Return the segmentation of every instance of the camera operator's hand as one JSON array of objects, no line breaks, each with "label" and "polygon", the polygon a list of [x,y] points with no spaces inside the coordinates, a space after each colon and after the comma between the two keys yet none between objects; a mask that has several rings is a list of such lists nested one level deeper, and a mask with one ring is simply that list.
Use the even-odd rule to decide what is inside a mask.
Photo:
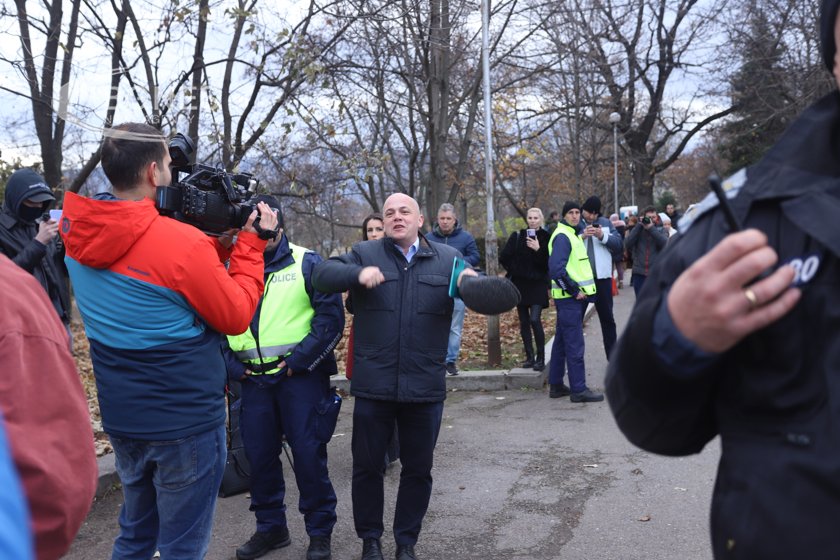
[{"label": "camera operator's hand", "polygon": [[252,212],[247,221],[243,230],[251,233],[258,234],[257,230],[252,226],[258,215],[260,218],[260,225],[263,230],[274,230],[278,227],[278,222],[276,214],[269,205],[262,201],[257,204],[257,208]]},{"label": "camera operator's hand", "polygon": [[768,244],[766,235],[753,229],[727,236],[710,251],[696,261],[677,278],[667,295],[667,308],[676,327],[684,337],[706,352],[720,353],[730,349],[746,336],[778,320],[790,311],[799,299],[801,290],[791,287],[795,274],[794,268],[787,266],[780,267],[767,277],[754,282],[757,277],[776,263],[779,257]]},{"label": "camera operator's hand", "polygon": [[375,266],[369,266],[362,269],[359,275],[359,283],[369,289],[371,289],[384,282],[385,278],[380,269]]},{"label": "camera operator's hand", "polygon": [[45,245],[46,245],[58,235],[58,222],[53,220],[39,222],[39,230],[34,239]]}]

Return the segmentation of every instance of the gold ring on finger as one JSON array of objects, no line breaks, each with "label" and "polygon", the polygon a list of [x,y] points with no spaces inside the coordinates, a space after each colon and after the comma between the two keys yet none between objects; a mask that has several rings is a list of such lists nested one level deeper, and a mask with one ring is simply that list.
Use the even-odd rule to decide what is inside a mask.
[{"label": "gold ring on finger", "polygon": [[753,310],[760,306],[757,297],[754,292],[751,288],[747,288],[742,292],[748,301],[750,306],[750,310]]}]

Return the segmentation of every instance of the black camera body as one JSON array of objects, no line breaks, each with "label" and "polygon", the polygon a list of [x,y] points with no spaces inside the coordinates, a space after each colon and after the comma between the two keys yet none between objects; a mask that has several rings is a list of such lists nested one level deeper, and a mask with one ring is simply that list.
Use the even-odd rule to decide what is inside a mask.
[{"label": "black camera body", "polygon": [[260,182],[248,173],[231,174],[221,168],[200,164],[191,164],[191,157],[195,150],[194,141],[179,132],[169,143],[169,150],[171,161],[172,180],[170,185],[157,187],[155,201],[156,206],[161,214],[194,226],[211,235],[219,235],[229,229],[243,227],[255,206],[248,202],[255,193]]},{"label": "black camera body", "polygon": [[647,225],[651,223],[652,221],[650,217],[646,216],[645,216],[641,219],[641,223]]}]

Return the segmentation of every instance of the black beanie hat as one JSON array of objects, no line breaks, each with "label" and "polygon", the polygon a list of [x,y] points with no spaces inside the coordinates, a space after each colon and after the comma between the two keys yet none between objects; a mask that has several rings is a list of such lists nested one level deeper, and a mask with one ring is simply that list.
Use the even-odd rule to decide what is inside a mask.
[{"label": "black beanie hat", "polygon": [[580,205],[575,201],[568,201],[564,204],[561,217],[565,219],[565,216],[570,210],[575,209],[581,210]]},{"label": "black beanie hat", "polygon": [[278,223],[280,228],[284,228],[284,223],[282,211],[279,201],[273,196],[269,195],[257,195],[253,200],[254,207],[259,202],[264,202],[273,209],[277,210],[277,215]]},{"label": "black beanie hat", "polygon": [[836,47],[834,36],[834,32],[838,11],[840,7],[840,0],[823,0],[821,9],[820,22],[820,38],[822,54],[824,62],[830,73],[833,72]]},{"label": "black beanie hat", "polygon": [[601,214],[601,203],[600,199],[596,196],[591,196],[585,201],[581,207],[581,209],[591,213]]}]

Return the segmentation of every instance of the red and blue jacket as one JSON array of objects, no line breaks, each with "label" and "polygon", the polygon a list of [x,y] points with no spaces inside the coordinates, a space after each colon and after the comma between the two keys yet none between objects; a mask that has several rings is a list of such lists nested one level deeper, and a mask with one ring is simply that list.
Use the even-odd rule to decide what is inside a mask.
[{"label": "red and blue jacket", "polygon": [[[263,253],[266,243],[250,232],[241,232],[232,253],[194,227],[160,215],[150,199],[139,201],[121,200],[105,192],[91,199],[66,193],[60,229],[66,248],[66,262],[89,341],[104,431],[113,435],[145,440],[173,440],[210,430],[222,424],[225,418],[224,395],[225,367],[219,334],[239,334],[247,328],[263,290]],[[226,271],[223,261],[230,256],[230,266]]]}]

